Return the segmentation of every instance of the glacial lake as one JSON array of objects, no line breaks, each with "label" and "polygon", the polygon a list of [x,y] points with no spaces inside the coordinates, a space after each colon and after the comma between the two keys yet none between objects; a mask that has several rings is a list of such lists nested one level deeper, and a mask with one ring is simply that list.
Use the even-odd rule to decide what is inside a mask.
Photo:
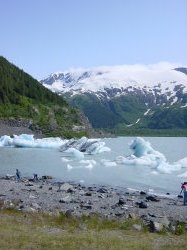
[{"label": "glacial lake", "polygon": [[[129,148],[129,143],[136,137],[120,137],[116,138],[112,138],[102,139],[111,150],[110,152],[105,152],[94,155],[85,155],[85,160],[94,160],[95,162],[93,168],[88,168],[77,160],[73,160],[69,159],[66,161],[63,159],[67,159],[66,155],[57,149],[29,148],[0,147],[0,175],[14,174],[17,168],[21,171],[22,175],[32,177],[33,173],[37,173],[39,176],[46,175],[52,175],[56,180],[67,181],[72,181],[79,182],[86,185],[96,184],[103,185],[108,185],[116,187],[123,187],[141,190],[148,190],[152,189],[154,193],[164,194],[168,192],[175,194],[179,194],[181,182],[187,181],[187,177],[179,177],[180,174],[187,172],[187,168],[186,168],[166,174],[167,173],[156,173],[148,166],[130,165],[118,164],[115,166],[107,166],[103,164],[103,161],[108,160],[114,162],[118,156],[127,156],[132,153]],[[144,139],[150,142],[153,148],[166,156],[168,162],[172,164],[183,158],[187,157],[187,138],[181,137],[145,137]]]}]

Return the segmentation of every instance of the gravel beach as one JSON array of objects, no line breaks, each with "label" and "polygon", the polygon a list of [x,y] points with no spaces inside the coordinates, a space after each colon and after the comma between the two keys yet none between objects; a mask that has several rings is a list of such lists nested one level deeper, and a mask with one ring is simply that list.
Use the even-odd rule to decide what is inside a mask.
[{"label": "gravel beach", "polygon": [[0,209],[9,208],[13,208],[27,212],[38,212],[57,213],[62,212],[68,215],[76,216],[87,215],[92,215],[96,214],[104,218],[113,219],[142,218],[144,223],[147,225],[151,224],[155,227],[167,227],[176,225],[176,223],[181,222],[185,223],[187,226],[187,206],[183,206],[183,198],[175,197],[171,198],[169,194],[165,197],[160,197],[148,194],[146,192],[130,191],[127,189],[121,189],[105,186],[84,186],[81,184],[66,182],[55,182],[51,177],[45,176],[36,181],[23,177],[21,181],[17,182],[14,177],[0,177]]}]

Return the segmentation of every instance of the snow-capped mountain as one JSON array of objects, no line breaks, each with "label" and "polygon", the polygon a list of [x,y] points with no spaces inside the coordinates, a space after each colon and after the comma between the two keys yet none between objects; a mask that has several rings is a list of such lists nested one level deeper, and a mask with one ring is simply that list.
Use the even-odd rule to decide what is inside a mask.
[{"label": "snow-capped mountain", "polygon": [[[54,73],[40,82],[50,90],[66,97],[71,104],[82,109],[91,121],[94,127],[113,127],[119,124],[124,124],[127,126],[137,126],[137,124],[145,126],[145,120],[150,120],[155,114],[159,110],[163,112],[169,109],[179,108],[186,110],[187,104],[187,67],[166,63],[158,63],[160,64],[148,65],[134,65],[108,66],[85,69],[72,69],[68,71]],[[152,125],[148,124],[146,126],[151,127]],[[187,120],[186,123],[183,127],[187,126]],[[100,119],[102,115],[104,118]]]}]

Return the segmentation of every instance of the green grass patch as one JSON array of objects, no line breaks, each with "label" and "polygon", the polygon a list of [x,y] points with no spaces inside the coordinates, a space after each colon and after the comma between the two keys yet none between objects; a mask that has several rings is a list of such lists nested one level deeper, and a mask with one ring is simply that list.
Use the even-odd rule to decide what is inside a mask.
[{"label": "green grass patch", "polygon": [[161,235],[144,231],[138,232],[132,229],[132,225],[135,223],[140,223],[140,221],[130,219],[126,221],[109,220],[103,219],[97,216],[83,216],[78,218],[67,216],[62,213],[59,215],[52,215],[40,213],[27,213],[11,210],[0,211],[0,249],[71,249],[128,249],[186,249],[187,243],[187,238],[186,234],[180,235],[175,235],[171,234],[167,235]]}]

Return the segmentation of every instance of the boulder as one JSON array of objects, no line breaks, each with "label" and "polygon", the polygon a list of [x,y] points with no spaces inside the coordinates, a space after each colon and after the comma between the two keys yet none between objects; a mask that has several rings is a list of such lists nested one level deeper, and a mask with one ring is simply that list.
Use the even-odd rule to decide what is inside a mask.
[{"label": "boulder", "polygon": [[142,226],[138,224],[133,224],[132,227],[134,229],[137,231],[141,231],[142,230]]},{"label": "boulder", "polygon": [[163,224],[155,221],[150,221],[150,230],[153,232],[161,232],[163,229]]},{"label": "boulder", "polygon": [[159,202],[160,200],[155,196],[149,195],[151,196],[147,196],[146,199],[148,201]]},{"label": "boulder", "polygon": [[126,202],[124,198],[119,198],[118,204],[121,205],[127,204],[126,203]]},{"label": "boulder", "polygon": [[70,192],[74,192],[74,190],[73,186],[68,183],[65,183],[60,186],[60,191]]},{"label": "boulder", "polygon": [[143,208],[144,209],[148,207],[147,203],[142,201],[139,203],[139,208]]}]

